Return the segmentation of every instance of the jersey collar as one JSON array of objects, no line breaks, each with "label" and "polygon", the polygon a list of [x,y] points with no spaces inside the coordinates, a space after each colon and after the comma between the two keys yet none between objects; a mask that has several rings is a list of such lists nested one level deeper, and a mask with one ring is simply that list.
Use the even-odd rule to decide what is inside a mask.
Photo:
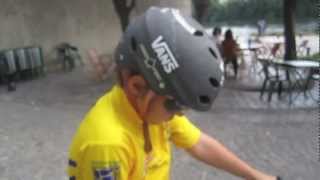
[{"label": "jersey collar", "polygon": [[119,85],[115,85],[112,89],[111,94],[112,102],[115,107],[115,109],[121,117],[121,119],[130,121],[136,124],[142,125],[143,123],[143,121],[138,114],[129,101],[124,91]]}]

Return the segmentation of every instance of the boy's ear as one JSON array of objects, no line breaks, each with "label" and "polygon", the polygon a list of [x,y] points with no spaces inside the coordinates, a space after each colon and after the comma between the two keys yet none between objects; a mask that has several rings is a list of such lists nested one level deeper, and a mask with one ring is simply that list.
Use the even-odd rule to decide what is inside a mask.
[{"label": "boy's ear", "polygon": [[148,89],[147,84],[145,80],[142,76],[138,75],[135,75],[128,78],[127,87],[129,91],[129,93],[133,95],[135,97],[141,97],[145,96],[148,91]]},{"label": "boy's ear", "polygon": [[137,107],[137,110],[140,116],[143,118],[148,110],[150,104],[152,99],[155,97],[155,93],[150,89],[149,89],[145,80],[142,76],[138,75],[136,75],[128,78],[127,85],[127,89],[129,94],[135,99],[135,103]]}]

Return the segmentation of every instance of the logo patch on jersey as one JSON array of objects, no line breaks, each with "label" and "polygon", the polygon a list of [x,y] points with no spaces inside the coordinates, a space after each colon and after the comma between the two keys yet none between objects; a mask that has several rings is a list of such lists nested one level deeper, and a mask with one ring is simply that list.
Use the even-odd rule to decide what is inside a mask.
[{"label": "logo patch on jersey", "polygon": [[160,62],[164,70],[167,74],[169,74],[173,71],[179,67],[179,65],[176,60],[174,56],[167,43],[164,41],[162,36],[160,36],[155,40],[153,41],[152,46],[153,49],[157,55],[158,59]]},{"label": "logo patch on jersey", "polygon": [[94,178],[96,180],[118,180],[119,178],[119,166],[117,162],[96,162],[93,164],[93,168]]}]

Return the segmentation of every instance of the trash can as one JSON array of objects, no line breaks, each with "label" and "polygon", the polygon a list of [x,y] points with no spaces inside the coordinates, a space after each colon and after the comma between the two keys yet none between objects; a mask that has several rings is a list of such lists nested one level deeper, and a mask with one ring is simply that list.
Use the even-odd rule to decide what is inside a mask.
[{"label": "trash can", "polygon": [[14,50],[12,49],[8,50],[3,51],[3,58],[5,62],[6,66],[5,74],[13,74],[17,72],[16,60],[15,57]]},{"label": "trash can", "polygon": [[31,69],[31,63],[32,62],[28,61],[25,48],[18,48],[16,49],[15,50],[15,54],[17,59],[18,67],[19,71],[24,71],[30,69]]},{"label": "trash can", "polygon": [[0,79],[2,79],[7,72],[7,65],[5,57],[2,50],[1,52],[0,50]]},{"label": "trash can", "polygon": [[32,78],[32,63],[30,58],[28,57],[26,48],[17,48],[14,50],[17,64],[18,73],[19,79],[24,80],[31,78]]},{"label": "trash can", "polygon": [[42,50],[41,47],[28,47],[26,48],[27,56],[31,62],[31,68],[33,72],[33,74],[40,75],[40,74],[44,74],[44,63],[42,54]]},{"label": "trash can", "polygon": [[0,53],[0,71],[1,79],[2,79],[6,82],[7,82],[8,87],[8,91],[14,91],[16,88],[15,82],[17,73],[16,59],[15,58],[14,50],[10,49],[11,50],[5,50],[1,52]]}]

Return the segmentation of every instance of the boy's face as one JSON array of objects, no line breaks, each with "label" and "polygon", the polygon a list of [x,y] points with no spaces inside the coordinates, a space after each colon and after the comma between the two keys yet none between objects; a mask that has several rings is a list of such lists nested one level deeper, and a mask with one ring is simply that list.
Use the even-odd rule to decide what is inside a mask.
[{"label": "boy's face", "polygon": [[148,87],[145,80],[142,76],[137,75],[128,78],[125,84],[127,90],[126,91],[129,96],[129,99],[140,116],[143,120],[147,121],[152,124],[156,124],[168,121],[172,119],[174,115],[182,115],[181,111],[176,104],[174,100],[170,97],[158,95],[152,90]]},{"label": "boy's face", "polygon": [[150,101],[147,111],[146,110],[145,120],[152,124],[156,124],[171,120],[175,114],[179,113],[180,114],[179,112],[171,111],[166,108],[165,103],[168,99],[168,97],[164,96],[155,95]]}]

